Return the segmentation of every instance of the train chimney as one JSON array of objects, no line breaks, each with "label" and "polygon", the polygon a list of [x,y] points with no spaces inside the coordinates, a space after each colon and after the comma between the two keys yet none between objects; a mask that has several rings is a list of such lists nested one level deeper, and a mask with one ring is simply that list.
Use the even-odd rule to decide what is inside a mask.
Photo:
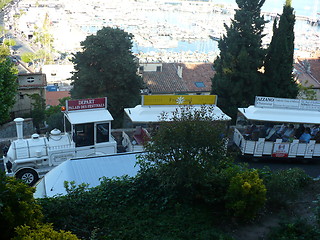
[{"label": "train chimney", "polygon": [[23,123],[24,119],[22,118],[18,118],[14,119],[14,121],[16,124],[17,138],[19,139],[23,139]]}]

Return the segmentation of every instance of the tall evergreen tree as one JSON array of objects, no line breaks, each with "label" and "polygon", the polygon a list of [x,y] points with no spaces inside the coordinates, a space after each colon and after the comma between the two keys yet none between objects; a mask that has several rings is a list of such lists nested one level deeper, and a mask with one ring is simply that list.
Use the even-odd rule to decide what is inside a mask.
[{"label": "tall evergreen tree", "polygon": [[218,104],[222,110],[232,117],[236,116],[237,107],[245,107],[253,103],[256,95],[260,95],[262,90],[262,73],[259,71],[262,67],[265,55],[265,51],[262,47],[263,30],[266,22],[261,14],[261,8],[266,0],[235,0],[239,8],[235,10],[235,14],[230,26],[225,25],[226,33],[219,42],[220,54],[214,63],[216,73],[212,80],[212,93],[218,95]]},{"label": "tall evergreen tree", "polygon": [[291,6],[291,0],[287,0],[283,8],[283,12],[278,23],[277,17],[274,21],[273,30],[273,36],[270,44],[268,50],[265,61],[265,74],[266,80],[264,91],[263,95],[277,97],[294,98],[298,95],[298,86],[294,79],[292,71],[293,70],[294,56],[294,29],[295,19],[294,10]]},{"label": "tall evergreen tree", "polygon": [[6,54],[7,54],[7,52],[6,48],[0,47],[0,104],[0,124],[2,124],[6,122],[6,121],[10,119],[10,110],[13,106],[14,105],[16,100],[15,98],[18,86],[17,81],[17,76],[18,70],[11,61]]},{"label": "tall evergreen tree", "polygon": [[140,101],[140,90],[143,84],[141,77],[137,75],[138,66],[134,56],[131,51],[133,35],[126,32],[118,28],[104,27],[94,35],[88,36],[81,44],[83,48],[83,52],[77,52],[72,60],[75,66],[75,71],[71,78],[73,86],[71,93],[72,98],[107,97],[108,101],[108,108],[115,120],[113,126],[118,127],[122,127],[123,107],[135,107]]}]

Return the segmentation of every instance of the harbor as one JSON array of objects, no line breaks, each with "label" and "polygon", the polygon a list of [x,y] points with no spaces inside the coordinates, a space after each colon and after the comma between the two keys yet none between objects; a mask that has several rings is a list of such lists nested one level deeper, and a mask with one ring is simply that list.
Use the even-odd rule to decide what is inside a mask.
[{"label": "harbor", "polygon": [[[50,23],[46,30],[54,37],[53,48],[59,53],[72,53],[81,50],[81,42],[88,36],[95,33],[103,27],[117,27],[134,35],[132,52],[143,62],[213,62],[219,53],[218,41],[225,33],[224,24],[230,25],[236,6],[235,2],[229,1],[225,4],[216,3],[216,1],[201,2],[187,1],[157,1],[145,0],[135,1],[131,0],[123,1],[106,1],[108,2],[82,0],[78,2],[64,0],[40,2],[29,0],[20,0],[6,16],[7,23],[6,27],[24,35],[33,36],[49,19]],[[297,16],[295,28],[295,47],[297,57],[306,56],[312,57],[319,52],[320,26],[309,16]],[[269,22],[265,26],[265,35],[263,39],[263,46],[267,47],[271,40],[273,20],[277,13],[268,11],[261,12]]]}]

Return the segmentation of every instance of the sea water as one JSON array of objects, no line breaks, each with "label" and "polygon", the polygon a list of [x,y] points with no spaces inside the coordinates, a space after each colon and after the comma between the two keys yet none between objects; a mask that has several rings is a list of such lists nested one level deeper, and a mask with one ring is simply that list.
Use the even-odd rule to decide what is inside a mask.
[{"label": "sea water", "polygon": [[[152,47],[146,47],[140,46],[135,42],[132,49],[133,53],[162,52],[199,52],[208,53],[210,52],[219,53],[218,42],[210,39],[208,35],[209,38],[190,41],[179,41],[177,47],[173,48],[159,49]],[[143,12],[144,16],[152,23],[157,24],[161,23],[165,24],[178,25],[180,29],[185,29],[189,30],[192,28],[191,23],[185,19],[190,18],[190,13],[174,12],[165,12],[160,11],[156,12]],[[317,12],[319,0],[292,0],[292,6],[294,9],[295,16],[300,16],[313,17]],[[264,12],[281,14],[285,0],[283,0],[282,4],[280,0],[266,0],[261,10]],[[294,31],[295,31],[296,35],[303,34],[307,31],[315,31],[320,33],[320,26],[312,26],[303,20],[296,20]],[[218,13],[192,13],[198,16],[201,15],[203,19],[207,19],[208,25],[212,24],[212,29],[216,28],[215,18]],[[235,0],[216,0],[216,3],[220,3],[226,5],[230,5],[237,6]],[[233,14],[228,17],[233,18]],[[224,26],[221,24],[220,28]],[[272,35],[272,32],[268,33]]]}]

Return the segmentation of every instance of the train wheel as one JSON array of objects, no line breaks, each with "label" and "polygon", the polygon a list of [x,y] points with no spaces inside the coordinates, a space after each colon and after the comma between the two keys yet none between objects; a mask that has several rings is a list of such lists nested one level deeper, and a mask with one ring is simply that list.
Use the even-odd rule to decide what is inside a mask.
[{"label": "train wheel", "polygon": [[16,177],[22,180],[27,184],[31,186],[35,184],[38,180],[39,178],[37,172],[32,169],[24,169],[20,171],[16,174]]}]

